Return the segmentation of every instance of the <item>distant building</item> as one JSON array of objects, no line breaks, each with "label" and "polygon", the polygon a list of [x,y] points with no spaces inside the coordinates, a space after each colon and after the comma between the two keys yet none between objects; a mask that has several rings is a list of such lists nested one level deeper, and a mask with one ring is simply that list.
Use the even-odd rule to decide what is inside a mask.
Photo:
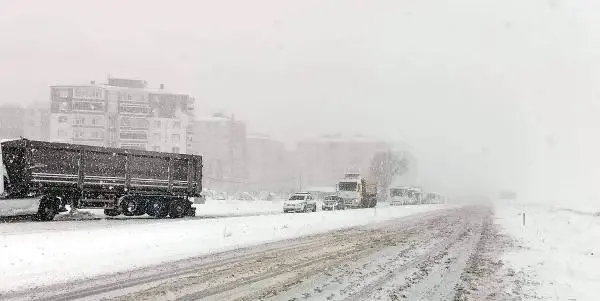
[{"label": "distant building", "polygon": [[36,104],[27,107],[11,106],[0,106],[0,138],[15,138],[22,137],[34,140],[49,140],[49,130],[50,112],[49,108],[45,108],[40,105]]},{"label": "distant building", "polygon": [[109,78],[107,84],[96,84],[92,82],[86,85],[63,85],[51,87],[51,99],[50,140],[55,141],[100,146],[106,146],[167,152],[184,153],[191,152],[191,142],[193,126],[194,105],[195,99],[189,95],[165,91],[163,84],[157,89],[147,88],[147,81],[129,79]]},{"label": "distant building", "polygon": [[212,116],[198,117],[194,122],[193,131],[194,135],[191,143],[194,154],[199,154],[203,156],[203,172],[205,176],[204,181],[205,187],[212,189],[232,192],[236,192],[243,188],[247,182],[247,160],[246,137],[246,126],[244,122],[237,120],[232,116],[227,116],[223,114],[216,114]]},{"label": "distant building", "polygon": [[248,176],[249,188],[253,191],[268,191],[277,192],[292,189],[296,186],[296,179],[291,164],[289,154],[285,149],[284,144],[266,135],[256,134],[252,134],[247,137],[248,159]]},{"label": "distant building", "polygon": [[329,186],[334,185],[346,172],[357,172],[366,176],[369,174],[369,170],[374,154],[388,149],[389,145],[385,142],[365,136],[354,136],[326,135],[320,137],[304,140],[297,143],[297,160],[300,160],[298,165],[301,175],[301,182],[304,187],[311,186]]}]

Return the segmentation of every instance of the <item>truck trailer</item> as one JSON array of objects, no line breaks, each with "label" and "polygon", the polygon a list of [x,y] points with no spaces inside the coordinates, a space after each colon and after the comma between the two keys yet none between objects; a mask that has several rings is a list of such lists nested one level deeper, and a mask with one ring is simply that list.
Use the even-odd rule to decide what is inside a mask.
[{"label": "truck trailer", "polygon": [[145,214],[160,218],[167,217],[176,218],[195,215],[195,208],[191,206],[193,198],[202,196],[202,156],[113,148],[17,139],[0,143],[0,173],[3,179],[0,188],[0,216],[36,215],[39,220],[50,221],[60,212],[66,211],[66,204],[73,208],[102,209],[107,216],[140,216]]}]

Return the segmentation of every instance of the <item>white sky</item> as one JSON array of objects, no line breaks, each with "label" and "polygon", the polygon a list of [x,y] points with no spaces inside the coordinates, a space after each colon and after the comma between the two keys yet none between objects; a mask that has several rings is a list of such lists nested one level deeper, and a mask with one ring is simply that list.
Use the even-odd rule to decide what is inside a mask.
[{"label": "white sky", "polygon": [[164,83],[168,89],[190,93],[196,97],[198,112],[224,108],[247,122],[250,131],[264,132],[285,141],[333,132],[359,133],[408,142],[417,149],[424,180],[442,187],[481,188],[512,186],[548,199],[542,192],[564,190],[564,195],[589,189],[597,178],[600,122],[596,121],[600,108],[600,2],[595,0],[485,0],[299,1],[267,0],[246,1],[49,1],[3,0],[0,12],[0,103],[49,100],[49,85],[103,81],[107,74],[147,79],[152,87]]}]

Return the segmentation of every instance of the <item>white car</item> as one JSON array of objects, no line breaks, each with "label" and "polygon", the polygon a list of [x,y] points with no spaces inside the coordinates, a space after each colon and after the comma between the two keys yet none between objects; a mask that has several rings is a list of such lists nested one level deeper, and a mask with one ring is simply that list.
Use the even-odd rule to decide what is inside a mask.
[{"label": "white car", "polygon": [[316,202],[310,193],[294,193],[284,202],[283,207],[283,213],[292,212],[311,212],[309,211],[315,212],[317,207]]}]

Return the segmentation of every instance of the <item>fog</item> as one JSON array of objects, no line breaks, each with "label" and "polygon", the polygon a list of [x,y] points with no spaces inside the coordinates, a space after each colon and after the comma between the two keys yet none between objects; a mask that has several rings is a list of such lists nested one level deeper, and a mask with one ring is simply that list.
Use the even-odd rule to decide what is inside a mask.
[{"label": "fog", "polygon": [[546,202],[596,201],[600,144],[598,140],[600,100],[599,90],[600,40],[600,1],[562,0],[354,1],[72,1],[6,1],[0,13],[0,86],[3,91],[0,104],[48,101],[50,85],[100,80],[109,75],[147,79],[151,83],[192,94],[197,99],[197,112],[225,110],[246,121],[250,131],[262,132],[287,142],[327,133],[357,133],[410,144],[418,157],[422,182],[452,193],[492,193],[505,188],[518,190],[521,198]]}]

